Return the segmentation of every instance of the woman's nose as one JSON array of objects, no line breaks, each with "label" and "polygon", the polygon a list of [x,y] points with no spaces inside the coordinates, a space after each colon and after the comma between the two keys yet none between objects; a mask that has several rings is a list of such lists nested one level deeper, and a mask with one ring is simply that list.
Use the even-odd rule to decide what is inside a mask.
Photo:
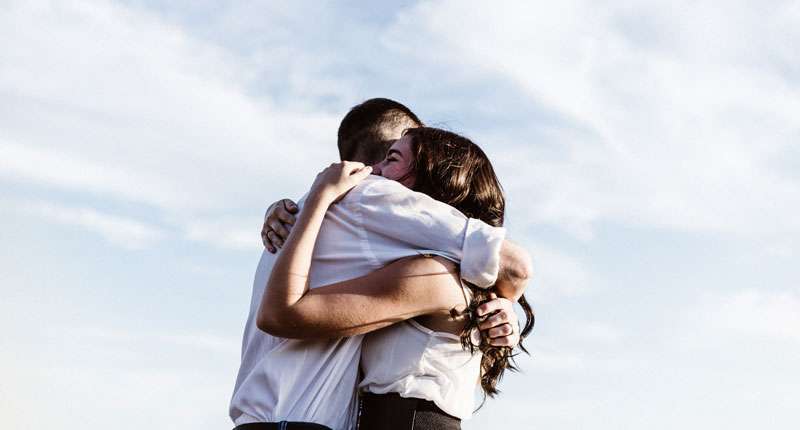
[{"label": "woman's nose", "polygon": [[381,176],[381,163],[380,162],[373,165],[372,166],[372,173],[370,174],[377,175]]}]

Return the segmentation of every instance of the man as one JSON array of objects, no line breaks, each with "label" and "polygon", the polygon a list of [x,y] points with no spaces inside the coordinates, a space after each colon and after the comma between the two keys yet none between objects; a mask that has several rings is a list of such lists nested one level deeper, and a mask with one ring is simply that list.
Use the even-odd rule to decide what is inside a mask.
[{"label": "man", "polygon": [[[437,253],[461,262],[461,278],[480,286],[492,285],[498,277],[526,277],[528,258],[525,253],[504,240],[504,230],[486,225],[476,220],[469,220],[448,206],[422,207],[422,202],[413,191],[395,187],[383,194],[384,183],[371,186],[369,208],[358,214],[345,213],[346,208],[335,208],[341,212],[325,219],[315,251],[311,288],[365,275],[375,269],[375,264],[387,264],[400,258],[427,253]],[[230,406],[230,416],[239,428],[326,428],[302,423],[314,423],[338,430],[353,428],[357,396],[356,389],[361,340],[360,335],[337,339],[315,340],[295,340],[275,337],[258,330],[256,318],[266,282],[274,262],[274,255],[264,252],[254,280],[250,312],[243,339],[242,362]],[[340,124],[338,143],[341,158],[372,164],[383,156],[387,148],[405,129],[423,125],[416,115],[400,103],[386,99],[371,99],[353,108]],[[282,245],[281,236],[286,237],[297,206],[283,200],[279,205],[283,211],[270,210],[266,222],[271,228],[263,236],[268,250],[272,252]],[[492,318],[498,344],[516,344],[516,335],[506,327],[517,322],[508,302],[499,299],[489,308],[504,309],[505,318]],[[353,245],[348,255],[329,255],[325,243],[335,240]],[[366,244],[381,251],[370,255],[362,254]],[[357,218],[361,224],[358,230],[353,224]],[[498,333],[496,328],[501,326],[507,329]],[[399,202],[404,206],[404,210],[397,210]]]}]

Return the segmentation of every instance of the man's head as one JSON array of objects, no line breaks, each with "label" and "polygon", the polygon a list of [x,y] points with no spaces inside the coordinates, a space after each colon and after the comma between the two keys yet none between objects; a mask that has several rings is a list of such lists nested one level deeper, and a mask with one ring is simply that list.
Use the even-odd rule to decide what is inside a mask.
[{"label": "man's head", "polygon": [[338,132],[338,147],[341,160],[359,161],[369,165],[376,163],[382,159],[393,142],[401,137],[404,130],[411,128],[420,127],[424,125],[410,109],[401,103],[385,98],[373,98],[353,107],[342,120]]}]

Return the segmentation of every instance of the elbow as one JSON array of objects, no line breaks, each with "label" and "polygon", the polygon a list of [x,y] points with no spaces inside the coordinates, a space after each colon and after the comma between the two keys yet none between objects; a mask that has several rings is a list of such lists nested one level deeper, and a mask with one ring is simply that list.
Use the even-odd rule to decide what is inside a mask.
[{"label": "elbow", "polygon": [[289,319],[285,312],[267,307],[262,304],[256,319],[256,325],[258,329],[268,334],[278,337],[287,337],[288,329],[290,328]]},{"label": "elbow", "polygon": [[257,317],[256,321],[256,325],[258,329],[269,334],[278,336],[277,332],[280,331],[280,325],[276,319],[277,318],[270,317],[270,314],[260,311]]},{"label": "elbow", "polygon": [[515,302],[519,300],[523,295],[533,274],[533,267],[530,256],[522,248],[516,248],[507,259],[501,263],[501,268],[496,285],[499,295]]},{"label": "elbow", "polygon": [[306,329],[305,331],[301,321],[289,311],[283,312],[263,312],[263,308],[259,313],[256,319],[256,325],[259,330],[273,336],[292,339],[304,339],[315,338]]},{"label": "elbow", "polygon": [[506,248],[501,251],[501,267],[499,279],[517,283],[526,283],[533,275],[533,265],[531,257],[526,250],[512,243],[507,243]]},{"label": "elbow", "polygon": [[528,282],[532,278],[533,274],[533,265],[531,257],[527,252],[523,252],[520,260],[514,272],[514,276],[521,282]]},{"label": "elbow", "polygon": [[509,282],[512,286],[513,293],[512,293],[510,298],[515,302],[519,300],[523,295],[528,286],[528,284],[532,276],[533,269],[530,258],[521,259],[510,271],[509,275]]}]

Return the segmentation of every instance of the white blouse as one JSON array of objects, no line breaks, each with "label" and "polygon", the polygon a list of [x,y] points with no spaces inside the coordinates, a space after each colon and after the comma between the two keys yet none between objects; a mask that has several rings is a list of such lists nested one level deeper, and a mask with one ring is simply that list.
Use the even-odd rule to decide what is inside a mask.
[{"label": "white blouse", "polygon": [[450,333],[436,332],[411,319],[368,334],[364,337],[361,358],[361,367],[364,375],[359,387],[363,391],[377,394],[396,393],[405,398],[419,398],[432,401],[446,413],[461,419],[468,419],[474,411],[476,390],[479,382],[481,353],[477,352],[473,354],[463,349],[458,336]]}]

